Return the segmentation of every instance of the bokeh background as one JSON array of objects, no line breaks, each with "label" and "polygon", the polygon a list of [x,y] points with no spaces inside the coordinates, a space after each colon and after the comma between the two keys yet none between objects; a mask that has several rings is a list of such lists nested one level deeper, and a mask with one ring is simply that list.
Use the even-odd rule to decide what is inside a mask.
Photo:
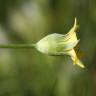
[{"label": "bokeh background", "polygon": [[66,56],[49,56],[42,54],[34,49],[0,49],[0,96],[96,96],[96,0],[0,0],[0,44],[11,44],[9,43],[16,44],[24,44],[35,43],[48,34],[55,33],[57,33],[66,34],[73,25],[74,21],[74,18],[77,17],[78,23],[80,27],[78,31],[78,38],[80,38],[79,48],[78,54],[80,55],[81,59],[86,67],[85,69],[81,69],[81,68],[77,66],[73,66],[70,57]]}]

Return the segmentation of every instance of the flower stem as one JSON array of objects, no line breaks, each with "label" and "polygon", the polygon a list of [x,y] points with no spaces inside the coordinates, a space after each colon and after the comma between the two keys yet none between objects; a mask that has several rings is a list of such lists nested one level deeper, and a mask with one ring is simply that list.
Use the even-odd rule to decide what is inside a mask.
[{"label": "flower stem", "polygon": [[0,48],[8,48],[17,49],[30,48],[30,49],[35,47],[35,44],[0,44]]}]

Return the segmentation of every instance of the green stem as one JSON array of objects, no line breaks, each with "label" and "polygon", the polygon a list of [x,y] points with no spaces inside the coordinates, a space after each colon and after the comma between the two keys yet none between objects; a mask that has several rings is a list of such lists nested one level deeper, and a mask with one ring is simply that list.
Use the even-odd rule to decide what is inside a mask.
[{"label": "green stem", "polygon": [[35,44],[0,44],[0,48],[9,48],[16,49],[29,48],[34,48],[35,46]]}]

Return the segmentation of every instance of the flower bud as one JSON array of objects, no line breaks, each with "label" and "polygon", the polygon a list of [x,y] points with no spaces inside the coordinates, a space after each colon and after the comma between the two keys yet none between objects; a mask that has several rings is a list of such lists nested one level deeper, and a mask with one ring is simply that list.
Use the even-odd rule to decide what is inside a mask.
[{"label": "flower bud", "polygon": [[[77,19],[75,17],[75,21],[73,26],[70,31],[66,34],[65,35],[61,34],[55,33],[48,35],[42,39],[38,42],[37,41],[36,48],[37,50],[43,53],[50,55],[62,55],[67,54],[65,55],[70,55],[74,63],[78,63],[79,62],[79,58],[78,60],[74,50],[74,47],[78,44],[79,40],[77,38],[76,34],[76,30],[78,27],[77,23]],[[83,68],[84,66],[83,65],[79,63],[78,65]]]}]

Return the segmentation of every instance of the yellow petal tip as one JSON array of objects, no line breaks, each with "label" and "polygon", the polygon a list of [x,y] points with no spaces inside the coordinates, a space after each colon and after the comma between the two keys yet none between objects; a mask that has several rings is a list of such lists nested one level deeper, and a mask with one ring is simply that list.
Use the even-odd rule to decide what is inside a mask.
[{"label": "yellow petal tip", "polygon": [[78,59],[77,58],[76,63],[77,65],[82,68],[86,68],[85,67],[82,62]]},{"label": "yellow petal tip", "polygon": [[76,31],[79,27],[79,25],[77,23],[77,18],[75,17],[74,25],[73,28],[75,33]]}]

